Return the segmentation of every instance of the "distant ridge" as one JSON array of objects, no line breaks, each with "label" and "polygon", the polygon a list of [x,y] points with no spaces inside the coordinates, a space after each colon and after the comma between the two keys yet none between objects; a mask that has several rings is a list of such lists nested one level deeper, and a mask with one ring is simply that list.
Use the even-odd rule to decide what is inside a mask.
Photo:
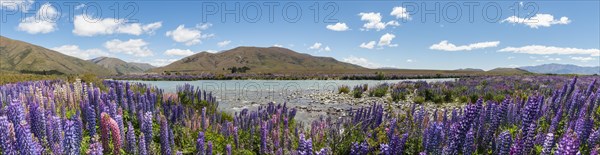
[{"label": "distant ridge", "polygon": [[480,72],[486,72],[482,69],[472,68],[463,68],[459,69],[456,69],[456,71],[465,71]]},{"label": "distant ridge", "polygon": [[592,67],[586,67],[568,64],[559,64],[554,63],[550,64],[546,64],[534,66],[530,66],[520,67],[521,69],[526,70],[530,72],[546,74],[578,74],[587,75],[596,74],[600,74],[600,66]]},{"label": "distant ridge", "polygon": [[517,68],[494,68],[494,69],[486,71],[486,73],[499,74],[531,74],[528,71]]},{"label": "distant ridge", "polygon": [[330,57],[320,57],[299,53],[285,48],[275,47],[270,47],[266,48],[260,47],[239,47],[217,53],[201,52],[184,58],[174,62],[166,66],[153,69],[150,71],[161,73],[166,71],[171,72],[203,72],[224,73],[231,72],[227,68],[238,67],[236,68],[246,67],[250,68],[245,72],[252,73],[299,73],[340,72],[358,70],[365,70],[366,68],[356,65],[338,61]]},{"label": "distant ridge", "polygon": [[116,73],[105,69],[91,62],[57,52],[46,48],[21,41],[15,40],[1,36],[0,37],[0,70],[6,71],[42,74],[76,74],[91,73],[99,75],[107,75],[114,74]]},{"label": "distant ridge", "polygon": [[89,60],[89,61],[94,63],[120,75],[126,74],[137,73],[142,73],[154,67],[149,64],[143,63],[129,63],[124,61],[117,58],[107,57],[100,57]]}]

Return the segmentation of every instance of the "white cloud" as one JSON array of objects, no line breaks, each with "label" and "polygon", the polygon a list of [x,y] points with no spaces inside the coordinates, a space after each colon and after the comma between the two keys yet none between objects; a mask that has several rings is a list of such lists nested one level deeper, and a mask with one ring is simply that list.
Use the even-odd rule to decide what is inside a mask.
[{"label": "white cloud", "polygon": [[562,59],[560,58],[548,58],[549,61],[559,61]]},{"label": "white cloud", "polygon": [[175,30],[169,31],[166,32],[166,36],[170,37],[175,41],[180,43],[184,43],[185,45],[189,46],[197,44],[201,42],[201,39],[209,38],[214,36],[214,34],[210,34],[206,35],[207,34],[202,34],[201,30],[208,28],[210,24],[203,24],[205,25],[196,26],[196,28],[185,28],[185,25],[179,25]]},{"label": "white cloud", "polygon": [[124,53],[140,57],[152,56],[153,52],[147,47],[148,43],[141,39],[130,39],[127,41],[122,41],[118,39],[112,39],[114,40],[107,41],[104,45],[104,47],[108,49],[111,52],[115,52]]},{"label": "white cloud", "polygon": [[557,47],[553,46],[531,45],[527,45],[529,46],[517,47],[507,47],[500,50],[498,51],[503,52],[510,52],[517,53],[532,54],[545,55],[554,54],[559,55],[574,54],[585,55],[596,56],[600,56],[600,50],[598,49],[585,49],[573,48]]},{"label": "white cloud", "polygon": [[328,46],[323,47],[323,44],[318,42],[315,43],[307,49],[314,50],[318,50],[319,52],[324,51],[326,52],[331,51],[331,48]]},{"label": "white cloud", "polygon": [[27,17],[21,21],[18,25],[17,30],[22,31],[24,31],[30,34],[36,34],[41,33],[43,34],[52,32],[58,29],[56,24],[56,20],[59,18],[60,14],[50,3],[44,3],[40,8],[34,16]]},{"label": "white cloud", "polygon": [[364,43],[364,42],[358,47],[369,49],[373,49],[376,43],[375,41],[371,41],[367,43]]},{"label": "white cloud", "polygon": [[358,57],[352,56],[345,58],[341,61],[349,63],[354,64],[368,68],[380,68],[382,65],[372,62],[365,58]]},{"label": "white cloud", "polygon": [[197,52],[194,52],[188,49],[182,50],[184,49],[169,49],[165,51],[164,54],[172,56],[189,56],[194,54]]},{"label": "white cloud", "polygon": [[205,30],[211,27],[213,25],[210,23],[205,23],[203,24],[197,24],[196,27],[197,28],[201,30]]},{"label": "white cloud", "polygon": [[8,10],[19,10],[23,12],[27,12],[31,6],[34,2],[33,0],[1,0],[0,3],[0,8],[2,8]]},{"label": "white cloud", "polygon": [[311,46],[310,45],[309,49],[320,49],[320,48],[322,45],[322,43],[317,42],[315,43]]},{"label": "white cloud", "polygon": [[225,40],[221,42],[219,42],[216,44],[220,47],[223,47],[228,45],[232,42],[229,40]]},{"label": "white cloud", "polygon": [[333,25],[327,25],[326,28],[330,30],[337,31],[345,31],[349,30],[349,27],[345,24],[347,23],[338,23],[340,22],[337,23]]},{"label": "white cloud", "polygon": [[205,50],[205,52],[212,53],[218,53],[220,51],[214,50]]},{"label": "white cloud", "polygon": [[510,56],[506,58],[509,60],[514,59],[516,57]]},{"label": "white cloud", "polygon": [[399,7],[394,7],[391,13],[389,14],[393,16],[394,16],[398,19],[406,19],[410,20],[411,18],[409,14],[406,9],[406,8],[398,6]]},{"label": "white cloud", "polygon": [[159,67],[165,66],[169,64],[178,60],[179,59],[155,59],[151,61],[150,60],[150,64],[154,66]]},{"label": "white cloud", "polygon": [[67,55],[79,58],[85,60],[101,56],[110,56],[110,54],[103,51],[99,49],[89,49],[83,50],[78,47],[80,46],[74,45],[64,45],[62,46],[51,48],[51,50],[57,51],[66,55]]},{"label": "white cloud", "polygon": [[76,6],[75,5],[75,10],[79,10],[85,7],[86,5],[83,3],[80,4]]},{"label": "white cloud", "polygon": [[595,58],[591,57],[571,57],[571,59],[583,62],[591,61],[592,60],[597,60]]},{"label": "white cloud", "polygon": [[411,59],[407,59],[406,62],[409,63],[415,62],[415,61]]},{"label": "white cloud", "polygon": [[571,22],[568,17],[563,16],[559,19],[555,19],[553,15],[547,14],[536,14],[535,16],[528,18],[522,18],[515,16],[511,16],[501,21],[516,24],[524,24],[530,27],[530,28],[549,27],[552,25],[559,24],[568,24]]},{"label": "white cloud", "polygon": [[100,35],[121,34],[140,35],[145,33],[149,34],[153,34],[155,30],[162,26],[162,22],[157,22],[144,25],[137,23],[127,23],[127,20],[123,19],[107,18],[95,18],[88,15],[77,15],[74,19],[74,26],[73,33],[79,36],[93,36]]},{"label": "white cloud", "polygon": [[385,23],[382,22],[382,17],[380,13],[368,12],[370,13],[360,13],[357,15],[361,16],[361,20],[364,21],[368,22],[364,24],[363,25],[363,30],[367,30],[374,29],[377,31],[383,30],[384,29],[388,26],[399,26],[399,24],[398,22],[393,20]]},{"label": "white cloud", "polygon": [[378,46],[385,46],[394,47],[399,45],[396,44],[392,44],[391,42],[395,37],[395,35],[393,34],[387,33],[383,35],[380,38],[379,43],[378,41]]},{"label": "white cloud", "polygon": [[275,44],[271,46],[275,47],[283,47],[283,45],[277,44]]},{"label": "white cloud", "polygon": [[430,49],[434,50],[451,51],[471,51],[471,50],[487,48],[492,47],[496,47],[498,46],[500,42],[499,41],[481,42],[464,45],[457,46],[451,43],[448,43],[447,39],[440,42],[441,43],[431,45],[430,48]]},{"label": "white cloud", "polygon": [[149,34],[151,34],[151,35],[155,33],[155,29],[156,30],[161,27],[162,27],[162,22],[154,22],[156,23],[151,23],[143,26],[142,29],[144,31]]}]

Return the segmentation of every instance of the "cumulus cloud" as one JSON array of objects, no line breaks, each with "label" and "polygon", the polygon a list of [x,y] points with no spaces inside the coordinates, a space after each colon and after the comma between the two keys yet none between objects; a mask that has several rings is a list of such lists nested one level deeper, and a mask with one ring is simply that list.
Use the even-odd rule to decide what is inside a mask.
[{"label": "cumulus cloud", "polygon": [[276,44],[272,45],[272,47],[282,47],[284,46],[279,44]]},{"label": "cumulus cloud", "polygon": [[166,32],[166,36],[170,37],[175,41],[181,43],[183,43],[188,46],[194,45],[200,43],[202,38],[203,39],[209,38],[215,35],[211,34],[202,34],[201,30],[204,30],[211,26],[209,25],[211,24],[205,24],[201,25],[198,25],[194,28],[186,28],[185,25],[180,25],[174,30],[168,31]]},{"label": "cumulus cloud", "polygon": [[148,43],[141,39],[130,39],[127,41],[122,41],[118,39],[112,39],[114,40],[107,41],[104,45],[104,47],[110,51],[110,52],[123,53],[140,57],[145,57],[154,55],[153,54],[153,52],[147,47]]},{"label": "cumulus cloud", "polygon": [[474,43],[466,45],[462,45],[458,46],[448,42],[447,40],[444,40],[440,42],[441,43],[431,45],[430,48],[430,49],[434,50],[451,51],[471,51],[471,50],[487,48],[492,47],[496,47],[498,46],[500,42],[498,41],[482,42]]},{"label": "cumulus cloud", "polygon": [[137,23],[128,23],[128,21],[124,19],[106,18],[95,18],[88,15],[77,15],[74,19],[74,28],[72,32],[76,35],[81,36],[87,36],[87,37],[99,35],[121,34],[140,35],[145,33],[149,34],[153,34],[155,30],[162,26],[162,22],[157,22],[144,25]]},{"label": "cumulus cloud", "polygon": [[410,20],[411,18],[409,14],[406,9],[406,8],[398,6],[399,7],[394,7],[391,13],[389,14],[393,16],[394,16],[398,19],[405,19]]},{"label": "cumulus cloud", "polygon": [[97,57],[104,56],[110,56],[110,54],[103,51],[99,49],[84,49],[86,50],[80,49],[78,45],[64,45],[59,47],[49,48],[52,50],[57,51],[66,55],[67,55],[79,58],[85,60],[86,60]]},{"label": "cumulus cloud", "polygon": [[342,61],[345,62],[349,63],[354,64],[365,67],[365,68],[369,68],[373,69],[376,68],[380,68],[383,66],[377,63],[372,62],[365,58],[357,57],[353,56],[349,56],[349,57],[343,59]]},{"label": "cumulus cloud", "polygon": [[165,51],[164,54],[172,56],[189,56],[194,54],[197,52],[194,52],[188,49],[182,50],[184,49],[169,49]]},{"label": "cumulus cloud", "polygon": [[552,54],[559,55],[576,54],[581,55],[600,56],[600,50],[598,49],[581,49],[577,48],[559,47],[552,46],[534,45],[527,45],[529,46],[517,47],[508,47],[498,50],[501,52],[508,52],[519,53],[530,54],[547,55]]},{"label": "cumulus cloud", "polygon": [[31,6],[34,2],[33,0],[4,0],[0,1],[0,8],[8,10],[19,10],[23,12],[27,12]]},{"label": "cumulus cloud", "polygon": [[387,33],[385,34],[380,37],[379,43],[378,41],[378,46],[386,46],[393,47],[398,46],[397,44],[393,44],[391,43],[392,41],[395,37],[395,35],[393,34]]},{"label": "cumulus cloud", "polygon": [[326,28],[330,30],[337,31],[345,31],[349,30],[349,27],[345,24],[347,23],[339,23],[338,21],[338,23],[331,25],[327,25]]},{"label": "cumulus cloud", "polygon": [[323,48],[323,44],[318,42],[315,43],[307,49],[322,51],[326,51],[325,52],[331,51],[331,48],[328,46],[324,46]]},{"label": "cumulus cloud", "polygon": [[36,13],[34,16],[26,17],[25,19],[21,20],[17,27],[17,30],[22,31],[24,31],[30,34],[36,34],[40,33],[43,34],[52,32],[58,29],[56,24],[56,20],[59,18],[60,14],[50,3],[44,3]]},{"label": "cumulus cloud", "polygon": [[364,42],[362,43],[361,44],[359,47],[367,49],[373,49],[375,46],[376,42],[375,41],[371,41],[367,43]]},{"label": "cumulus cloud", "polygon": [[150,60],[150,64],[154,66],[159,67],[165,66],[169,64],[178,60],[179,59],[155,59],[151,61]]},{"label": "cumulus cloud", "polygon": [[366,13],[360,13],[357,15],[361,16],[361,20],[366,22],[367,23],[363,24],[363,30],[367,30],[374,29],[377,31],[383,30],[384,29],[388,26],[399,26],[399,24],[398,22],[393,20],[388,22],[382,22],[382,17],[380,13],[370,12]]},{"label": "cumulus cloud", "polygon": [[591,57],[571,57],[572,60],[577,60],[578,61],[585,62],[593,60],[597,60],[595,58]]},{"label": "cumulus cloud", "polygon": [[322,45],[322,43],[317,42],[315,43],[311,46],[310,45],[309,49],[320,49],[320,48]]},{"label": "cumulus cloud", "polygon": [[504,22],[516,24],[523,24],[529,26],[530,28],[549,27],[553,25],[559,24],[563,25],[568,24],[571,22],[568,17],[564,16],[558,19],[555,19],[553,15],[547,14],[536,14],[535,16],[528,18],[522,18],[515,16],[511,16],[501,21]]},{"label": "cumulus cloud", "polygon": [[225,40],[221,42],[219,42],[216,44],[220,47],[223,47],[228,45],[232,42],[229,40]]},{"label": "cumulus cloud", "polygon": [[415,61],[411,59],[407,59],[406,62],[409,63],[415,62]]}]

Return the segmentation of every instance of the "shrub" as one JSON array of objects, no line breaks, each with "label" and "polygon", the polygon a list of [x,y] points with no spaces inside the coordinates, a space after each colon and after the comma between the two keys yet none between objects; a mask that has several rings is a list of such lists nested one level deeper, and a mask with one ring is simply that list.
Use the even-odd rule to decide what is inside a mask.
[{"label": "shrub", "polygon": [[348,86],[344,85],[340,86],[338,89],[338,93],[341,94],[348,94],[350,92],[350,88]]}]

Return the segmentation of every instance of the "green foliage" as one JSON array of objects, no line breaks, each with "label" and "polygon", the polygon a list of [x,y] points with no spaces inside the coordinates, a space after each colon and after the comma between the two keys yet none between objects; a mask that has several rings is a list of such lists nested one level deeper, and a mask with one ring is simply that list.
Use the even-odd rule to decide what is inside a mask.
[{"label": "green foliage", "polygon": [[380,85],[374,88],[369,91],[369,96],[372,97],[382,97],[386,95],[388,90],[388,86],[385,84],[381,84],[383,85]]},{"label": "green foliage", "polygon": [[425,102],[425,98],[424,98],[420,96],[417,96],[413,98],[413,102],[417,104],[423,104]]},{"label": "green foliage", "polygon": [[350,92],[350,88],[348,86],[344,85],[343,85],[339,87],[338,90],[338,94],[348,94]]}]

